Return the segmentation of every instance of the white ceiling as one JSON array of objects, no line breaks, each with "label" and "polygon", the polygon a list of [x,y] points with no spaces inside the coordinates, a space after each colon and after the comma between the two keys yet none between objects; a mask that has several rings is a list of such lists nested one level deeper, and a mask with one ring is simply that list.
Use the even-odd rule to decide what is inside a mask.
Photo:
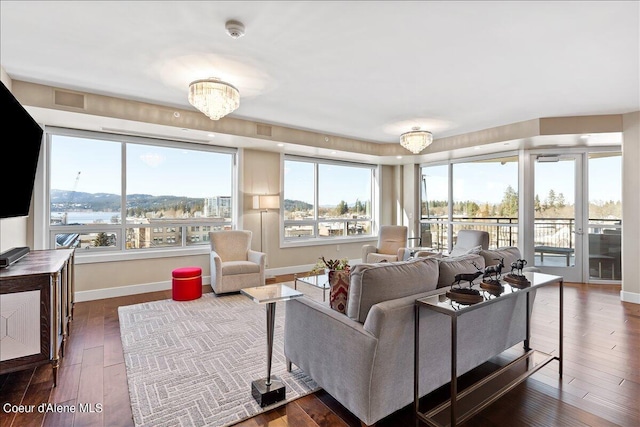
[{"label": "white ceiling", "polygon": [[[192,80],[217,76],[239,88],[242,102],[233,117],[376,142],[397,142],[399,135],[416,125],[433,132],[435,139],[536,118],[626,113],[640,110],[640,2],[636,1],[422,1],[255,1],[83,1],[0,1],[0,64],[12,79],[190,109],[187,99],[188,85]],[[234,40],[225,33],[225,21],[236,18],[246,26],[246,36]]]}]

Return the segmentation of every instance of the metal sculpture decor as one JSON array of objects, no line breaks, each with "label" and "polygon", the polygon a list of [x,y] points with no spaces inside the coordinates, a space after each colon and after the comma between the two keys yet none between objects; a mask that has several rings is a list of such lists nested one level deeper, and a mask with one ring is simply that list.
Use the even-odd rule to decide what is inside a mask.
[{"label": "metal sculpture decor", "polygon": [[[483,274],[483,281],[495,284],[500,284],[500,281],[502,270],[504,267],[504,258],[497,259],[493,259],[496,260],[500,263],[486,267]],[[489,280],[484,280],[486,277]]]},{"label": "metal sculpture decor", "polygon": [[482,275],[485,272],[474,263],[476,262],[472,262],[473,266],[476,267],[477,271],[472,273],[460,273],[455,275],[452,285],[456,285],[461,288],[460,283],[461,281],[465,281],[469,283],[469,290],[473,285],[473,281]]},{"label": "metal sculpture decor", "polygon": [[510,274],[514,274],[514,270],[516,270],[516,275],[519,276],[523,276],[522,271],[525,266],[526,266],[527,262],[526,260],[522,259],[518,259],[512,263],[511,264],[511,270]]},{"label": "metal sculpture decor", "polygon": [[530,281],[527,278],[523,273],[523,270],[527,263],[527,261],[523,259],[518,259],[511,264],[511,272],[505,276],[504,280],[514,287],[519,288],[525,288],[531,285]]},{"label": "metal sculpture decor", "polygon": [[481,283],[481,288],[487,291],[491,294],[495,296],[499,295],[503,292],[504,288],[500,280],[502,275],[502,270],[504,267],[504,258],[495,258],[494,260],[498,261],[498,264],[489,266],[485,268],[483,275],[483,279]]},{"label": "metal sculpture decor", "polygon": [[[483,298],[479,290],[471,288],[474,284],[473,281],[482,275],[485,272],[473,262],[472,263],[477,271],[470,273],[462,273],[456,274],[450,290],[446,292],[446,296],[452,301],[461,304],[474,304],[483,301]],[[463,288],[460,283],[463,282],[468,282],[468,288]]]}]

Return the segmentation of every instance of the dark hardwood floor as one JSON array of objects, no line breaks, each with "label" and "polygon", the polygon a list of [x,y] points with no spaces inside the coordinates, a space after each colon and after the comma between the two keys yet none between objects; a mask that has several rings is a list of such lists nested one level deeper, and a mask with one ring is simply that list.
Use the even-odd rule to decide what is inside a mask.
[{"label": "dark hardwood floor", "polygon": [[[640,305],[620,302],[620,287],[611,285],[565,284],[564,324],[564,376],[558,379],[558,364],[555,360],[463,425],[469,426],[640,426]],[[60,365],[57,387],[52,388],[52,371],[50,365],[0,376],[0,427],[50,426],[133,426],[117,314],[117,307],[153,300],[171,298],[170,290],[146,294],[77,303],[65,353]],[[243,427],[271,426],[360,426],[360,421],[323,390],[237,424]],[[558,293],[556,286],[538,290],[532,322],[532,347],[557,355]],[[76,408],[78,404],[100,404],[102,408],[94,406],[93,412],[73,413],[67,412],[19,413],[6,409],[7,405],[37,405],[47,402]],[[416,421],[410,405],[376,424],[380,427],[424,425]],[[445,387],[422,399],[421,405],[447,398]],[[484,366],[466,375],[462,382],[479,375],[489,367]],[[292,277],[281,277],[277,281],[289,281]]]}]

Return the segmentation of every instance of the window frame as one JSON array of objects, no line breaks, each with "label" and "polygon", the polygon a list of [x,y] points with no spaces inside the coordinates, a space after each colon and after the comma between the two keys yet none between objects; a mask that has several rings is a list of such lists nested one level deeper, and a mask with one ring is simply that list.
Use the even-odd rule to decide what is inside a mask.
[{"label": "window frame", "polygon": [[[454,213],[454,165],[459,164],[472,163],[476,162],[506,158],[515,157],[518,169],[516,174],[517,178],[517,184],[515,189],[520,197],[522,197],[521,178],[522,173],[520,159],[521,155],[520,151],[509,150],[509,151],[467,157],[436,162],[422,163],[419,166],[419,171],[418,178],[420,179],[424,167],[447,166],[448,180],[448,195],[447,218],[443,221],[423,219],[420,210],[418,225],[420,231],[425,224],[427,224],[443,227],[446,231],[446,239],[448,247],[437,247],[438,250],[450,251],[453,246],[454,228],[459,227],[467,228],[482,227],[487,227],[486,222],[456,220]],[[518,217],[512,222],[490,224],[498,229],[505,228],[515,228],[516,232],[520,235],[521,213],[522,212],[518,211]],[[422,191],[418,191],[418,207],[422,207]],[[520,242],[516,245],[519,246]]]},{"label": "window frame", "polygon": [[[314,209],[313,219],[295,220],[285,220],[284,205],[281,209],[280,222],[280,248],[323,245],[340,243],[363,242],[377,238],[378,221],[379,213],[378,202],[380,198],[380,165],[365,163],[319,158],[311,158],[299,155],[285,154],[281,158],[281,170],[285,171],[285,165],[287,161],[305,162],[313,165]],[[319,236],[319,223],[343,223],[346,230],[349,222],[353,222],[353,219],[327,218],[320,218],[318,214],[319,188],[319,165],[332,165],[367,169],[371,171],[370,185],[371,199],[370,219],[364,221],[370,221],[371,234],[361,235]],[[312,237],[286,237],[286,226],[297,225],[312,226],[314,230]],[[282,202],[284,203],[285,174],[281,173]]]},{"label": "window frame", "polygon": [[[56,245],[55,238],[57,234],[72,233],[80,230],[83,234],[104,232],[116,235],[117,243],[116,248],[104,247],[92,247],[90,251],[82,250],[75,251],[77,263],[96,262],[170,257],[187,255],[204,254],[210,251],[207,238],[202,238],[194,245],[188,237],[188,231],[195,227],[203,228],[223,225],[227,228],[234,229],[238,228],[240,203],[238,195],[238,167],[240,150],[236,148],[223,147],[174,139],[163,139],[93,131],[45,126],[45,142],[41,151],[40,164],[44,164],[45,168],[38,168],[41,174],[37,180],[38,184],[34,190],[34,242],[37,247],[54,249]],[[232,215],[230,221],[207,221],[197,217],[194,221],[169,220],[161,224],[127,224],[126,217],[126,144],[146,145],[165,148],[225,154],[230,155],[231,179],[231,187],[230,191]],[[120,208],[121,224],[89,224],[78,226],[51,226],[50,194],[51,178],[51,152],[54,136],[63,136],[93,139],[116,142],[121,144],[121,204]],[[137,227],[151,229],[155,227],[170,228],[175,227],[180,236],[176,238],[176,246],[130,249],[126,248],[126,241],[127,230]],[[163,238],[168,237],[162,233]]]}]

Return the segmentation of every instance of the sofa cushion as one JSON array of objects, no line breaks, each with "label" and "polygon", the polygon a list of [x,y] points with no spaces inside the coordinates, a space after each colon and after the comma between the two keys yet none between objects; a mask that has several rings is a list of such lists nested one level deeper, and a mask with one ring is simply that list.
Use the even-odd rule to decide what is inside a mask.
[{"label": "sofa cushion", "polygon": [[379,253],[369,253],[367,257],[367,263],[371,263],[390,262],[397,261],[397,255],[393,254],[393,255],[389,254]]},{"label": "sofa cushion", "polygon": [[225,262],[222,262],[222,272],[223,276],[226,276],[240,274],[245,274],[260,273],[260,265],[249,261],[229,261]]},{"label": "sofa cushion", "polygon": [[473,273],[485,267],[485,261],[483,257],[477,254],[469,254],[456,257],[446,257],[438,260],[439,267],[438,288],[449,286],[453,284],[456,274],[465,273]]},{"label": "sofa cushion", "polygon": [[504,259],[504,266],[503,273],[505,270],[509,271],[511,267],[511,263],[515,262],[517,259],[521,259],[521,253],[517,247],[506,247],[490,250],[481,250],[480,255],[484,258],[486,266],[497,265],[500,259]]},{"label": "sofa cushion", "polygon": [[438,281],[438,267],[437,260],[432,258],[418,258],[405,261],[390,262],[371,264],[358,264],[351,270],[349,292],[347,303],[347,315],[352,319],[364,324],[371,306],[383,301],[399,298],[435,289]]}]

